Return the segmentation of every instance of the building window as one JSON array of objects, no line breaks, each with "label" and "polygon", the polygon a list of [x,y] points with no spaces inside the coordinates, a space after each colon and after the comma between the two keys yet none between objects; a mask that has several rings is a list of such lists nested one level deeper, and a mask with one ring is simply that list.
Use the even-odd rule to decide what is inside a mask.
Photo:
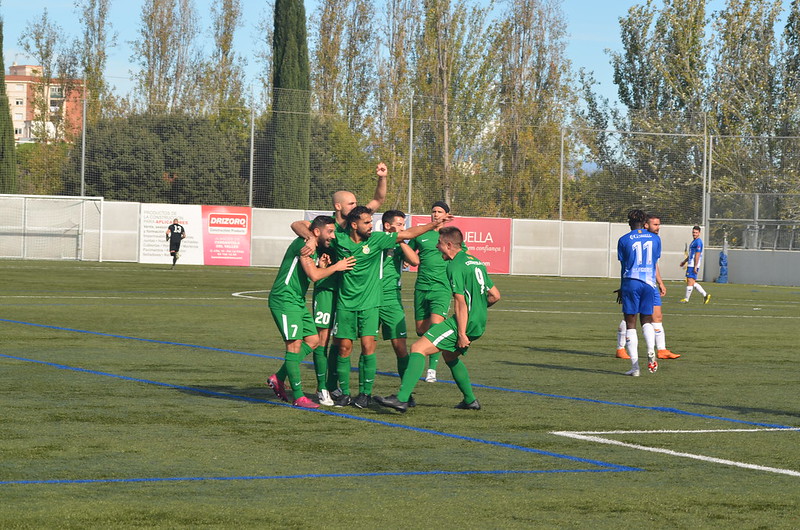
[{"label": "building window", "polygon": [[53,98],[63,98],[63,89],[62,87],[52,86],[54,87],[50,87],[50,97]]},{"label": "building window", "polygon": [[23,120],[23,114],[21,113],[16,113],[14,116],[14,120],[20,121]]},{"label": "building window", "polygon": [[23,106],[24,104],[24,100],[21,98],[16,98],[15,101],[15,105],[18,106]]},{"label": "building window", "polygon": [[16,87],[17,90],[20,91],[24,90],[24,85],[20,84],[17,84]]},{"label": "building window", "polygon": [[14,135],[22,135],[22,128],[14,128]]}]

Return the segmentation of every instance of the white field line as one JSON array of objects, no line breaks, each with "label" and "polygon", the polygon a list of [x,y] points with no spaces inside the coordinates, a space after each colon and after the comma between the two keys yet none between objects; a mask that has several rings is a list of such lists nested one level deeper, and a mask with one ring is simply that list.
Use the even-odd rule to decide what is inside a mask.
[{"label": "white field line", "polygon": [[634,431],[586,431],[582,432],[562,431],[555,431],[550,434],[586,441],[630,448],[639,450],[691,459],[754,470],[800,477],[800,472],[793,470],[763,466],[702,455],[674,451],[667,449],[628,443],[593,435],[630,434],[715,433],[742,432],[796,431],[800,430],[796,428],[788,429],[770,428],[762,429],[733,429],[711,430],[668,430]]}]

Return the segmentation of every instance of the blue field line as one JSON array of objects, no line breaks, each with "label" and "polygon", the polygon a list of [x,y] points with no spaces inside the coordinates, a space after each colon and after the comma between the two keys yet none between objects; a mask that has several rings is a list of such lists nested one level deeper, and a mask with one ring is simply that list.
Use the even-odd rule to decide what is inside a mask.
[{"label": "blue field line", "polygon": [[[296,409],[302,412],[316,413],[360,421],[368,423],[416,432],[498,447],[593,465],[617,471],[640,471],[640,469],[590,459],[586,459],[522,446],[460,435],[435,430],[416,427],[322,409]],[[113,378],[117,379],[194,392],[200,394],[239,400],[254,403],[262,403],[295,408],[287,403],[243,396],[193,387],[168,383],[104,372],[39,360],[1,354],[1,358],[33,363],[76,372]]]},{"label": "blue field line", "polygon": [[186,347],[204,350],[221,352],[268,359],[283,361],[283,357],[257,354],[234,350],[211,347],[178,342],[150,339],[99,332],[49,325],[4,319],[0,319],[0,322],[10,323],[61,331],[66,331],[120,339],[133,340],[143,342],[166,345]]},{"label": "blue field line", "polygon": [[[486,385],[473,382],[472,387],[499,391],[559,399],[654,411],[701,418],[762,427],[791,429],[796,427],[776,424],[747,421],[737,419],[691,412],[669,407],[646,406],[627,403],[538,392],[534,391]],[[192,344],[141,338],[48,325],[5,319],[0,319],[1,322],[38,327],[49,329],[138,341],[165,345],[187,347],[210,351],[214,351],[267,359],[283,361],[283,357],[251,353],[228,349],[224,349]],[[380,371],[376,374],[387,376],[398,377],[397,373]],[[438,379],[438,383],[455,384],[454,381]],[[310,361],[304,361],[305,364],[314,364]],[[357,366],[350,371],[358,371]]]},{"label": "blue field line", "polygon": [[119,483],[147,483],[170,482],[211,481],[279,480],[333,478],[333,479],[348,478],[397,477],[414,476],[457,476],[480,475],[518,475],[541,474],[574,473],[602,473],[615,472],[619,470],[610,469],[568,469],[546,470],[491,470],[445,471],[441,470],[431,471],[385,472],[355,473],[327,474],[263,475],[241,476],[177,477],[122,478],[118,479],[57,479],[0,481],[0,486],[9,485],[39,485],[62,484],[96,484]]}]

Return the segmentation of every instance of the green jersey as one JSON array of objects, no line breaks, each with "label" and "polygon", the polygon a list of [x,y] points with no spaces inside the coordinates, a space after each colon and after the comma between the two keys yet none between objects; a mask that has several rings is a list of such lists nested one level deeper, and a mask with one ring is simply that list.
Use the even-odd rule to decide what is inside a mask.
[{"label": "green jersey", "polygon": [[[300,251],[305,245],[305,239],[297,237],[289,246],[283,258],[269,296],[268,305],[273,308],[283,308],[289,306],[305,306],[305,297],[310,281],[300,262]],[[310,257],[316,260],[316,253]]]},{"label": "green jersey", "polygon": [[381,270],[383,250],[394,248],[397,243],[397,234],[380,232],[372,232],[369,238],[359,243],[353,242],[349,235],[337,232],[334,246],[338,260],[351,256],[357,257],[353,269],[343,273],[340,279],[337,308],[349,311],[353,311],[377,308],[382,304]]},{"label": "green jersey", "polygon": [[425,291],[439,289],[449,289],[446,277],[447,262],[443,259],[442,254],[436,247],[438,243],[439,235],[439,231],[429,231],[409,241],[409,244],[413,250],[418,251],[420,262],[416,280],[415,289]]},{"label": "green jersey", "polygon": [[453,293],[464,295],[468,310],[468,317],[466,329],[467,337],[476,338],[481,336],[485,330],[487,320],[488,306],[487,293],[494,285],[487,273],[485,266],[482,261],[462,250],[451,260],[447,262],[446,273]]},{"label": "green jersey", "polygon": [[383,251],[383,261],[381,267],[382,287],[384,293],[394,295],[395,291],[401,288],[401,274],[404,255],[399,243],[398,242],[394,248]]}]

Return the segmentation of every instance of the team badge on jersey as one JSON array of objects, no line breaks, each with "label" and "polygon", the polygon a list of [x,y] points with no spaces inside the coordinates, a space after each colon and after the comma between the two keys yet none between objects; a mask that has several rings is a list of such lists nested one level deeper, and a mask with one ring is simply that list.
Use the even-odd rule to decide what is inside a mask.
[{"label": "team badge on jersey", "polygon": [[368,254],[370,253],[370,249],[369,246],[365,245],[362,249],[362,251],[364,254]]}]

